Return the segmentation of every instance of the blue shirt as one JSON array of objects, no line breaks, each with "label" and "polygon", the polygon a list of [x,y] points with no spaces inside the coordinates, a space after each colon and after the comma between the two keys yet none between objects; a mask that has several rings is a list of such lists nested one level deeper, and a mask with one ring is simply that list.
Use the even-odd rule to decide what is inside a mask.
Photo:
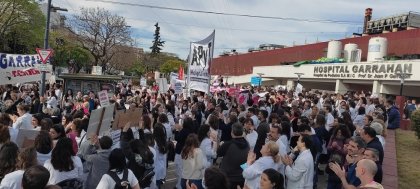
[{"label": "blue shirt", "polygon": [[352,185],[356,187],[358,187],[361,183],[360,179],[357,176],[356,178],[356,173],[357,161],[356,163],[350,164],[348,168],[347,177],[347,182]]}]

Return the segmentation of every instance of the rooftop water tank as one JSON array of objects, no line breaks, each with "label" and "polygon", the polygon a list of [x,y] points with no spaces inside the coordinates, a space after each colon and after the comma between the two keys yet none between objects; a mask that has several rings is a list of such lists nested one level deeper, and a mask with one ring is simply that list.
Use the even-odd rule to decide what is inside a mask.
[{"label": "rooftop water tank", "polygon": [[377,61],[383,61],[385,56],[387,56],[387,39],[383,37],[374,37],[369,40],[368,52],[367,56],[367,60],[368,62]]},{"label": "rooftop water tank", "polygon": [[353,62],[352,59],[352,52],[357,51],[358,47],[358,45],[353,43],[349,43],[344,45],[344,57],[343,57],[346,62]]},{"label": "rooftop water tank", "polygon": [[328,44],[327,58],[331,58],[332,59],[337,58],[341,58],[341,53],[342,45],[341,41],[337,41],[333,40],[334,41],[330,41]]}]

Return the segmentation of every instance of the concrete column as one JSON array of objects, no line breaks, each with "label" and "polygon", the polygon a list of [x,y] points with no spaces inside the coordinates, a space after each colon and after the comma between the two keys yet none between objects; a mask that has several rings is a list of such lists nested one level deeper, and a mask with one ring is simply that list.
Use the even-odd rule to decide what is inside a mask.
[{"label": "concrete column", "polygon": [[286,83],[287,90],[291,90],[294,89],[295,85],[294,86],[294,81],[292,79],[288,79]]},{"label": "concrete column", "polygon": [[349,92],[349,89],[347,85],[348,84],[343,83],[343,80],[341,80],[337,79],[336,82],[335,93],[338,93],[343,94],[347,92],[348,90]]}]

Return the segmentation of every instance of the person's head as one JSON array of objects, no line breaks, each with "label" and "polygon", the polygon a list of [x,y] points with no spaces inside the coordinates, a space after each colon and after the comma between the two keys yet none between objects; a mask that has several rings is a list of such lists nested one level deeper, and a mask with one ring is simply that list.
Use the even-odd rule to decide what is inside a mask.
[{"label": "person's head", "polygon": [[160,153],[164,154],[166,153],[168,148],[167,149],[166,135],[166,131],[164,126],[160,123],[156,123],[153,132],[153,136],[156,142],[156,144]]},{"label": "person's head", "polygon": [[238,117],[235,115],[231,114],[230,116],[229,114],[229,123],[233,124],[234,123],[238,122]]},{"label": "person's head", "polygon": [[229,189],[229,182],[227,178],[226,174],[217,167],[216,166],[212,166],[212,167],[207,168],[204,173],[204,176],[203,183],[206,189]]},{"label": "person's head", "polygon": [[375,130],[377,136],[378,135],[382,135],[383,133],[383,129],[384,129],[382,125],[383,124],[381,124],[377,122],[372,122],[370,126],[371,128]]},{"label": "person's head", "polygon": [[4,113],[0,113],[0,124],[2,124],[6,126],[12,126],[13,121],[12,120],[10,116],[9,115],[9,114]]},{"label": "person's head", "polygon": [[393,100],[389,99],[387,101],[386,99],[385,105],[388,109],[389,108],[393,106],[394,102]]},{"label": "person's head", "polygon": [[340,124],[338,127],[333,130],[333,134],[332,137],[336,139],[343,140],[350,138],[351,135],[349,130],[344,124]]},{"label": "person's head", "polygon": [[71,114],[67,114],[63,116],[61,122],[62,125],[65,126],[70,123],[73,119]]},{"label": "person's head", "polygon": [[[152,130],[152,123],[151,119],[148,114],[143,114],[142,116],[142,120],[143,128],[146,129]],[[167,116],[166,119],[168,119]],[[160,114],[163,115],[165,114]],[[160,120],[160,115],[159,118]]]},{"label": "person's head", "polygon": [[31,148],[26,148],[21,151],[18,156],[18,159],[16,167],[21,170],[25,170],[30,167],[38,164],[37,157],[36,149],[33,147],[29,147]]},{"label": "person's head", "polygon": [[8,142],[4,144],[3,145],[0,150],[0,176],[3,176],[9,173],[14,171],[16,167],[17,162],[17,158],[19,150],[18,146],[14,143],[12,142]]},{"label": "person's head", "polygon": [[29,112],[30,108],[28,105],[19,104],[21,105],[17,105],[17,112],[19,115],[20,116],[24,115],[25,113]]},{"label": "person's head", "polygon": [[109,149],[111,148],[113,143],[112,139],[108,136],[102,136],[99,140],[99,144],[101,149]]},{"label": "person's head", "polygon": [[260,182],[260,189],[284,189],[284,180],[283,175],[282,175],[277,171],[275,169],[269,168],[271,169],[267,169],[262,172]]},{"label": "person's head", "polygon": [[353,136],[355,137],[350,138],[347,149],[348,155],[352,156],[357,155],[362,155],[366,147],[366,144],[362,138],[358,136]]},{"label": "person's head", "polygon": [[183,122],[183,129],[185,129],[191,131],[194,129],[194,123],[191,117],[188,117],[184,119]]},{"label": "person's head", "polygon": [[32,119],[31,122],[33,127],[36,128],[34,127],[40,126],[43,116],[39,113],[35,113],[37,114],[32,115]]},{"label": "person's head", "polygon": [[253,120],[250,118],[245,118],[244,123],[243,121],[244,125],[244,129],[248,131],[250,131],[254,130],[255,127],[254,126]]},{"label": "person's head", "polygon": [[71,156],[75,156],[75,152],[73,151],[71,138],[63,137],[58,140],[56,145],[54,149],[52,150],[51,159],[51,163],[54,169],[58,170],[61,172],[67,172],[73,170],[75,167]]},{"label": "person's head", "polygon": [[117,148],[113,150],[112,150],[110,154],[108,160],[109,158],[109,170],[113,170],[114,169],[118,172],[122,172],[126,167],[126,161],[125,156],[122,149],[118,148]]},{"label": "person's head", "polygon": [[49,172],[44,166],[40,165],[35,165],[31,167],[30,167],[27,169],[25,171],[22,178],[22,189],[42,189],[46,186],[48,182],[50,177],[50,173]]},{"label": "person's head", "polygon": [[359,161],[358,161],[356,169],[356,176],[361,180],[369,180],[369,182],[372,180],[377,171],[377,164],[373,161],[369,159],[363,159]]},{"label": "person's head", "polygon": [[8,126],[0,124],[0,144],[2,144],[6,143],[10,141],[10,136],[11,138]]},{"label": "person's head", "polygon": [[279,123],[279,117],[277,113],[271,113],[269,117],[270,123]]},{"label": "person's head", "polygon": [[42,130],[48,131],[48,133],[53,126],[53,122],[52,119],[48,118],[43,118],[40,123],[41,129]]},{"label": "person's head", "polygon": [[220,124],[218,117],[212,114],[210,114],[208,120],[209,118],[209,124],[211,127],[212,128],[215,130],[218,130],[219,126],[219,122]]},{"label": "person's head", "polygon": [[163,123],[168,123],[169,121],[167,115],[163,113],[161,113],[160,115],[159,113],[158,122]]},{"label": "person's head", "polygon": [[186,140],[185,139],[185,144],[183,149],[181,153],[181,157],[184,159],[186,159],[194,157],[194,151],[197,147],[198,149],[200,145],[198,138],[199,137],[195,134],[189,134]]},{"label": "person's head", "polygon": [[269,141],[269,142],[263,145],[260,151],[260,152],[262,155],[263,156],[271,156],[275,162],[278,160],[277,156],[279,152],[279,147],[275,141]]},{"label": "person's head", "polygon": [[232,129],[231,134],[232,138],[239,138],[243,136],[244,129],[241,123],[235,123],[232,125]]},{"label": "person's head", "polygon": [[302,134],[304,135],[300,135],[297,143],[297,148],[298,146],[299,151],[301,151],[301,152],[308,149],[311,149],[313,144],[312,140],[310,135]]},{"label": "person's head", "polygon": [[363,129],[360,133],[360,137],[367,143],[368,143],[375,138],[376,138],[376,132],[373,128],[369,127],[363,127]]},{"label": "person's head", "polygon": [[249,107],[251,108],[248,108],[247,115],[249,117],[253,116],[254,114],[255,116],[255,109],[253,107]]},{"label": "person's head", "polygon": [[280,138],[281,132],[281,127],[279,125],[275,124],[273,124],[270,128],[269,134],[268,137],[270,141],[276,141]]},{"label": "person's head", "polygon": [[375,162],[377,162],[379,159],[379,151],[377,149],[373,148],[366,148],[366,149],[363,154],[363,158],[365,159],[369,159]]},{"label": "person's head", "polygon": [[365,115],[364,119],[363,120],[364,126],[369,126],[373,120],[373,117],[369,115]]},{"label": "person's head", "polygon": [[327,104],[326,105],[325,103],[324,108],[323,110],[327,113],[331,113],[332,111],[332,109],[331,105]]},{"label": "person's head", "polygon": [[209,137],[210,133],[210,126],[207,124],[203,124],[205,125],[201,125],[199,128],[198,132],[198,136],[199,142],[202,142],[204,139]]},{"label": "person's head", "polygon": [[358,111],[358,115],[364,115],[365,113],[365,108],[363,107],[359,107]]},{"label": "person's head", "polygon": [[40,131],[40,132],[37,137],[36,137],[34,142],[34,146],[37,152],[41,153],[42,154],[46,154],[50,153],[52,149],[52,145],[53,143],[51,138],[48,132],[46,131]]},{"label": "person's head", "polygon": [[268,115],[268,112],[265,110],[260,110],[258,115],[258,119],[262,121],[267,119]]},{"label": "person's head", "polygon": [[51,138],[54,140],[58,139],[63,138],[66,136],[65,133],[64,127],[63,126],[59,124],[56,124],[52,126],[49,132]]}]

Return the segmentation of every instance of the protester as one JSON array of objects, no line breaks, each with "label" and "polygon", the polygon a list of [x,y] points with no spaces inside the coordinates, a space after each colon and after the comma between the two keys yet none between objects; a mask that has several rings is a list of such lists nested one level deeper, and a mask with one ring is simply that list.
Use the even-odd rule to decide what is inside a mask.
[{"label": "protester", "polygon": [[30,167],[38,164],[38,162],[36,158],[36,152],[35,148],[27,148],[25,149],[19,153],[18,157],[18,161],[16,167],[17,170],[13,172],[7,174],[2,180],[0,184],[0,188],[15,189],[20,189],[22,184],[22,178],[25,170],[26,170]]},{"label": "protester", "polygon": [[40,165],[37,165],[27,168],[23,174],[22,181],[22,189],[41,189],[45,187],[49,181],[50,175],[49,171],[44,167]]},{"label": "protester", "polygon": [[12,142],[8,142],[4,144],[3,145],[0,150],[0,181],[4,179],[5,175],[6,175],[16,170],[17,160],[19,150],[16,144]]},{"label": "protester", "polygon": [[187,188],[186,187],[186,182],[188,179],[190,183],[194,183],[197,187],[199,189],[203,189],[202,184],[201,186],[203,176],[207,161],[205,161],[205,157],[202,151],[199,147],[199,143],[198,138],[196,134],[190,134],[187,138],[183,149],[181,153],[182,163],[182,174],[181,185],[183,189]]}]

